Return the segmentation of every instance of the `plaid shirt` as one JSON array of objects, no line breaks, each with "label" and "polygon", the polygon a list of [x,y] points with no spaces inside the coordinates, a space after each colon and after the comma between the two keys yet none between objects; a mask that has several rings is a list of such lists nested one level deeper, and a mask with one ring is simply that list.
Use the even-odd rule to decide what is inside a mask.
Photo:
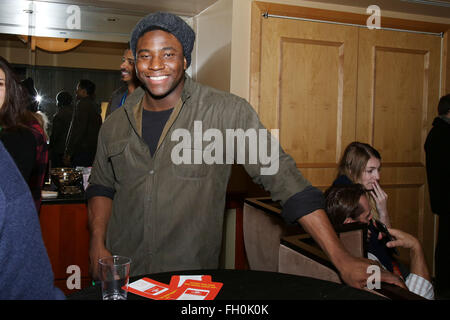
[{"label": "plaid shirt", "polygon": [[36,207],[38,213],[40,208],[41,202],[41,191],[44,183],[46,170],[47,170],[48,158],[48,148],[46,136],[43,130],[38,121],[34,121],[28,125],[31,131],[35,137],[36,141],[36,161],[29,180],[28,182]]}]

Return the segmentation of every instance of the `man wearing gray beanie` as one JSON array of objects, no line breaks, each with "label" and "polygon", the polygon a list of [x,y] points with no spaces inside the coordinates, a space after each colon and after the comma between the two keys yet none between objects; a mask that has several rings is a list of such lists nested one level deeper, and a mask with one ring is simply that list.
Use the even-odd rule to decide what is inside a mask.
[{"label": "man wearing gray beanie", "polygon": [[[243,165],[249,175],[271,193],[272,199],[283,204],[282,217],[289,223],[300,223],[316,240],[330,257],[347,283],[360,288],[366,284],[369,261],[355,258],[346,251],[336,235],[324,211],[324,200],[321,191],[311,185],[296,167],[295,161],[280,148],[271,146],[270,165],[276,162],[277,170],[269,174],[262,173],[267,166],[260,158],[256,163],[240,162],[234,151],[228,152],[228,142],[225,138],[230,130],[236,132],[256,132],[266,141],[276,141],[267,131],[250,105],[240,97],[205,86],[194,81],[185,72],[191,62],[191,54],[195,38],[194,32],[181,18],[169,13],[156,12],[140,20],[132,31],[130,43],[135,58],[136,74],[143,85],[129,96],[123,106],[106,119],[100,131],[96,157],[91,173],[87,190],[90,237],[91,274],[95,280],[98,276],[97,263],[99,257],[115,254],[132,257],[131,276],[179,270],[218,269],[221,246],[226,191],[231,169],[230,159]],[[385,276],[382,272],[382,281],[400,283],[393,275]],[[254,150],[238,141],[238,148],[244,147],[243,154],[251,154]]]},{"label": "man wearing gray beanie", "polygon": [[172,34],[176,37],[183,47],[183,54],[187,61],[187,67],[189,67],[191,63],[191,54],[193,49],[195,38],[195,33],[189,25],[179,17],[170,13],[159,12],[149,15],[140,20],[133,30],[131,37],[130,44],[135,60],[136,58],[136,45],[139,38],[145,33],[151,30],[160,29]]}]

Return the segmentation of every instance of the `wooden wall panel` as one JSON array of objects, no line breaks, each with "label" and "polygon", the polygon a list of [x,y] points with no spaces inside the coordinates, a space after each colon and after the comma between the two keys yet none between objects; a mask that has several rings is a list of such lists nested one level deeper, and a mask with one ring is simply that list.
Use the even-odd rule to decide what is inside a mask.
[{"label": "wooden wall panel", "polygon": [[[261,60],[262,69],[260,87],[259,114],[263,123],[270,129],[279,129],[279,139],[284,150],[292,156],[302,171],[313,184],[319,186],[330,185],[335,175],[334,171],[343,149],[355,137],[356,95],[357,30],[344,26],[334,26],[317,23],[294,21],[283,19],[264,19],[262,23]],[[329,173],[325,180],[314,174],[318,167]],[[304,172],[303,168],[312,168]],[[320,183],[315,177],[321,178]]]}]

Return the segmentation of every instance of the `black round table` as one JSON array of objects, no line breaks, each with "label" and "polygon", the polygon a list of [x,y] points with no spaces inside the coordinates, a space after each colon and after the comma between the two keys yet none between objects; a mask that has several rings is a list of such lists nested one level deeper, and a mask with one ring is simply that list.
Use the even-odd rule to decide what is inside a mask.
[{"label": "black round table", "polygon": [[[130,283],[145,277],[167,284],[169,285],[172,275],[211,275],[213,282],[221,282],[223,285],[215,300],[386,300],[382,297],[363,290],[359,290],[342,284],[306,277],[273,272],[242,270],[221,269],[219,270],[199,270],[179,271],[136,276],[130,278]],[[102,300],[101,285],[96,285],[85,288],[68,296],[68,300]],[[128,295],[128,300],[151,300],[129,292]]]}]

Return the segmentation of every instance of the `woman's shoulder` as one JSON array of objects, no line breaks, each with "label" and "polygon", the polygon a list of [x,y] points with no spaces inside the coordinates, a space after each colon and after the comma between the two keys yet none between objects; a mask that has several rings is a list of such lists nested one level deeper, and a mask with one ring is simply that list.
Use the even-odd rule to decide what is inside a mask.
[{"label": "woman's shoulder", "polygon": [[334,180],[333,185],[334,186],[344,185],[348,185],[353,184],[353,183],[350,178],[349,178],[345,175],[340,175]]},{"label": "woman's shoulder", "polygon": [[0,133],[0,137],[2,141],[5,140],[19,143],[29,141],[34,141],[34,136],[31,130],[31,128],[23,126],[18,126],[13,128],[3,129]]}]

